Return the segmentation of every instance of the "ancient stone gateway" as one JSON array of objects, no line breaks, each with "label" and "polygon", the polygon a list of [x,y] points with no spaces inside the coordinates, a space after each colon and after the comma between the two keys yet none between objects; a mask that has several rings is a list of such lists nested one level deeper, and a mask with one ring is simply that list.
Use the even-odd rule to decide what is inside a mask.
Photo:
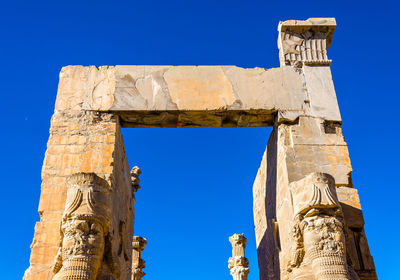
[{"label": "ancient stone gateway", "polygon": [[[245,69],[232,66],[107,66],[99,67],[67,66],[61,70],[57,98],[42,173],[41,197],[39,205],[40,221],[36,224],[29,268],[24,275],[24,280],[73,279],[131,279],[132,268],[136,271],[132,279],[140,279],[143,274],[140,253],[146,241],[137,236],[133,241],[134,204],[140,171],[136,169],[130,172],[120,131],[120,127],[227,127],[274,126],[253,187],[254,201],[254,218],[260,275],[260,279],[377,279],[363,227],[364,221],[358,196],[351,179],[352,170],[347,146],[341,131],[341,119],[330,71],[330,61],[327,56],[336,24],[332,18],[314,18],[303,21],[292,20],[279,23],[278,47],[281,67],[273,69]],[[246,279],[247,264],[231,262],[231,273],[238,279]],[[243,241],[237,250],[233,257],[243,258]],[[236,236],[239,241],[244,238]]]}]

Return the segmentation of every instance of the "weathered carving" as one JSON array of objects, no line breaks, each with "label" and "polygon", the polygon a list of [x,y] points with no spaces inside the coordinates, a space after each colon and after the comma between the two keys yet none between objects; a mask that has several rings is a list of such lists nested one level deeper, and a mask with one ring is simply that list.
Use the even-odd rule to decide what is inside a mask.
[{"label": "weathered carving", "polygon": [[321,18],[311,18],[305,21],[291,20],[280,23],[278,29],[280,33],[278,41],[278,46],[280,50],[281,61],[287,65],[301,66],[302,64],[309,65],[330,65],[331,63],[327,56],[327,49],[329,48],[332,41],[332,35],[336,27],[335,19],[329,18],[319,19]]},{"label": "weathered carving", "polygon": [[344,223],[342,210],[337,197],[335,183],[333,177],[327,174],[321,173],[312,173],[301,180],[294,182],[290,185],[290,190],[294,213],[295,220],[292,235],[294,242],[292,258],[288,265],[289,279],[294,279],[300,276],[305,276],[310,271],[315,280],[326,280],[331,279],[342,280],[359,278],[350,277],[349,268],[346,258]]},{"label": "weathered carving", "polygon": [[145,267],[145,262],[141,257],[141,253],[144,249],[146,244],[147,244],[147,240],[144,238],[139,236],[135,236],[133,237],[132,246],[132,250],[133,248],[132,255],[132,269],[131,280],[141,280],[141,278],[146,274],[142,271]]},{"label": "weathered carving", "polygon": [[139,184],[140,182],[140,181],[139,177],[142,172],[138,166],[134,166],[131,170],[131,174],[132,190],[133,194],[135,193],[141,188]]},{"label": "weathered carving", "polygon": [[[135,193],[139,187],[140,170],[136,167],[129,173],[120,127],[220,127],[275,126],[254,186],[254,217],[261,279],[280,279],[309,269],[310,280],[314,278],[312,263],[316,274],[323,278],[326,266],[322,252],[335,252],[334,256],[325,258],[330,261],[337,255],[334,265],[340,269],[352,260],[354,268],[362,279],[376,279],[373,261],[369,251],[363,227],[361,206],[352,189],[350,157],[340,127],[342,122],[330,71],[327,53],[336,24],[334,19],[310,19],[305,21],[287,21],[280,24],[279,42],[281,67],[272,69],[225,66],[66,66],[61,71],[55,110],[52,118],[48,146],[43,167],[43,187],[39,207],[40,217],[32,244],[31,265],[25,276],[26,280],[48,279],[53,255],[53,249],[58,243],[53,237],[58,225],[54,225],[54,216],[64,210],[64,193],[53,191],[63,188],[64,177],[73,170],[95,172],[113,180],[112,231],[107,225],[106,218],[95,219],[99,212],[85,206],[90,200],[84,185],[70,196],[63,222],[60,249],[54,269],[57,279],[89,278],[110,279],[108,269],[118,272],[111,253],[115,253],[121,262],[121,280],[130,279]],[[343,222],[336,203],[314,202],[322,198],[329,202],[321,188],[304,188],[315,195],[315,201],[296,214],[296,227],[290,223],[294,221],[289,189],[289,184],[316,170],[333,173],[348,201],[347,205],[340,199],[346,219],[346,249],[351,258],[343,253]],[[248,271],[244,257],[236,256],[231,261],[233,275],[247,275],[242,271]],[[78,253],[79,238],[87,245],[87,231],[94,231],[91,244],[94,250]],[[88,208],[83,216],[73,217],[83,207]],[[115,238],[112,251],[109,239],[111,235]],[[77,233],[80,228],[88,228],[83,235]],[[294,226],[294,242],[289,233]],[[108,198],[97,205],[111,203]],[[302,199],[294,199],[296,208]],[[286,65],[303,66],[298,68]],[[290,258],[289,272],[287,267]]]},{"label": "weathered carving", "polygon": [[53,272],[55,273],[54,280],[93,280],[97,279],[103,262],[108,265],[108,269],[115,277],[119,277],[119,264],[117,259],[113,256],[111,248],[112,244],[111,230],[111,191],[108,183],[93,173],[78,173],[71,176],[67,179],[67,198],[61,224],[61,234],[60,247],[53,268]]},{"label": "weathered carving", "polygon": [[247,276],[249,272],[249,262],[245,255],[244,249],[245,249],[247,243],[247,239],[245,238],[243,234],[235,234],[229,238],[230,243],[231,241],[232,247],[232,256],[228,262],[228,268],[230,269],[230,273],[233,277],[234,280],[247,280]]}]

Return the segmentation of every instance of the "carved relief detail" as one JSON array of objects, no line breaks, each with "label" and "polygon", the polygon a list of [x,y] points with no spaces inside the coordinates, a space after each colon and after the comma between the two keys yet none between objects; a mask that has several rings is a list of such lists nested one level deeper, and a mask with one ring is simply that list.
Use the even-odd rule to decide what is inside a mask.
[{"label": "carved relief detail", "polygon": [[93,173],[78,173],[70,176],[67,180],[67,198],[60,229],[61,238],[58,251],[53,268],[54,275],[53,279],[58,280],[96,280],[103,262],[108,265],[108,268],[114,276],[118,278],[120,273],[118,259],[113,256],[111,248],[112,241],[111,232],[112,228],[111,223],[111,190],[108,183]]},{"label": "carved relief detail", "polygon": [[322,173],[312,173],[301,180],[294,182],[290,185],[291,200],[292,200],[295,219],[292,234],[294,243],[293,247],[292,258],[288,265],[289,279],[295,278],[289,275],[297,269],[296,275],[301,274],[301,269],[307,266],[311,267],[311,272],[316,280],[323,280],[334,279],[338,280],[353,279],[358,279],[350,276],[346,256],[344,222],[342,210],[337,198],[335,182],[332,176]]},{"label": "carved relief detail", "polygon": [[327,52],[332,40],[332,34],[336,26],[336,23],[334,19],[322,19],[312,18],[305,21],[289,21],[281,22],[279,26],[280,35],[278,43],[281,53],[281,60],[283,60],[285,65],[292,65],[300,67],[303,65],[330,65],[332,61],[328,59]]},{"label": "carved relief detail", "polygon": [[134,166],[131,170],[131,175],[132,189],[134,193],[138,191],[141,187],[139,185],[140,181],[139,177],[142,172],[138,166]]},{"label": "carved relief detail", "polygon": [[247,243],[247,239],[245,238],[243,234],[235,234],[229,238],[230,243],[231,241],[232,247],[232,256],[228,262],[228,268],[230,269],[230,273],[233,277],[234,280],[247,280],[247,276],[249,272],[249,262],[245,255],[244,249],[245,249]]},{"label": "carved relief detail", "polygon": [[133,248],[132,255],[132,273],[131,280],[141,280],[141,278],[146,274],[142,271],[145,267],[145,261],[141,258],[141,254],[144,249],[146,244],[147,244],[147,240],[144,238],[139,236],[135,236],[133,237],[132,246],[132,250]]}]

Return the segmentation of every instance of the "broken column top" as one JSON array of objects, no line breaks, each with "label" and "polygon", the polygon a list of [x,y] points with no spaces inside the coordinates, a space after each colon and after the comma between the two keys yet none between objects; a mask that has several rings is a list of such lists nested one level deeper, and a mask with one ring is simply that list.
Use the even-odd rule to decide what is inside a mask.
[{"label": "broken column top", "polygon": [[328,60],[326,51],[330,46],[332,42],[333,33],[336,27],[336,20],[333,18],[310,18],[306,20],[289,20],[279,23],[278,28],[279,33],[278,42],[278,47],[280,50],[280,57],[281,65],[292,65],[296,66],[307,65],[330,65],[332,60]]},{"label": "broken column top", "polygon": [[146,238],[138,236],[133,236],[132,245],[133,249],[137,249],[138,250],[143,251],[145,246],[147,243],[147,242]]}]

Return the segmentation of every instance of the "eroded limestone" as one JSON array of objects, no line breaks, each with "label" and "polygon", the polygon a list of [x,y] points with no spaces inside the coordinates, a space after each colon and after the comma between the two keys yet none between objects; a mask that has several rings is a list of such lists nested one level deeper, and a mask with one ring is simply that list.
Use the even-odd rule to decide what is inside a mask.
[{"label": "eroded limestone", "polygon": [[282,119],[295,120],[298,116],[306,114],[323,118],[332,121],[341,121],[330,71],[324,69],[315,71],[311,68],[299,71],[291,67],[268,69],[259,68],[247,69],[231,66],[119,66],[95,67],[70,66],[62,68],[56,106],[56,110],[90,110],[114,112],[120,116],[123,125],[129,127],[166,127],[211,126],[217,127],[230,126],[272,126],[276,115],[279,111]]},{"label": "eroded limestone", "polygon": [[[341,119],[329,65],[328,51],[336,24],[335,19],[311,19],[304,21],[288,21],[280,23],[278,44],[281,67],[272,69],[257,68],[249,69],[230,66],[66,66],[61,71],[57,97],[42,172],[42,189],[39,205],[40,221],[36,224],[29,267],[24,276],[25,280],[71,279],[116,280],[142,279],[144,263],[140,255],[146,239],[134,236],[134,203],[139,184],[140,168],[134,167],[130,172],[120,131],[120,127],[201,127],[274,126],[253,187],[254,201],[254,216],[260,279],[293,279],[298,276],[311,280],[340,279],[377,279],[373,261],[364,231],[364,220],[357,192],[353,187],[349,154],[341,129]],[[230,240],[233,246],[233,255],[229,263],[233,279],[247,279],[249,261],[244,257],[245,237],[235,234]]]},{"label": "eroded limestone", "polygon": [[232,257],[230,257],[228,263],[228,267],[233,278],[233,280],[246,280],[249,273],[249,262],[245,255],[245,248],[247,244],[247,240],[243,234],[235,234],[228,238],[232,246]]}]

